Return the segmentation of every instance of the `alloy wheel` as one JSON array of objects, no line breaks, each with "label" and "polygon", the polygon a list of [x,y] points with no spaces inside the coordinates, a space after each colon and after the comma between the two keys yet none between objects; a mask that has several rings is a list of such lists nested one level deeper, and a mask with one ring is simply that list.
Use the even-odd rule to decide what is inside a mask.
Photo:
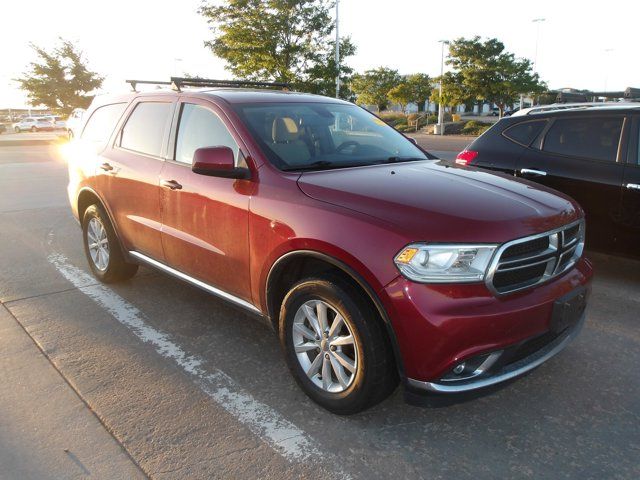
[{"label": "alloy wheel", "polygon": [[87,229],[87,242],[90,255],[95,267],[100,271],[104,271],[108,268],[110,255],[108,238],[106,229],[100,220],[96,217],[90,219]]},{"label": "alloy wheel", "polygon": [[345,319],[336,309],[326,302],[321,300],[310,300],[301,305],[295,314],[292,330],[293,344],[298,362],[309,379],[317,386],[326,392],[337,393],[344,391],[353,383],[358,367],[358,349],[350,327]]}]

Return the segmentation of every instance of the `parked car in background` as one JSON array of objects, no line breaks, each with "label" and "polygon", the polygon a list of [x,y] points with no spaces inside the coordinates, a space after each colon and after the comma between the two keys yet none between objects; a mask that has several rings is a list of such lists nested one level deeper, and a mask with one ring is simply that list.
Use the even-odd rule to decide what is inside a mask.
[{"label": "parked car in background", "polygon": [[[205,90],[159,91],[95,97],[81,135],[71,146],[68,193],[72,211],[80,222],[87,261],[95,277],[106,283],[132,278],[140,264],[152,266],[267,319],[278,334],[292,375],[310,398],[334,413],[345,414],[361,411],[390,395],[400,378],[407,392],[445,394],[469,392],[509,380],[528,372],[559,352],[577,335],[582,325],[593,267],[583,255],[584,222],[582,209],[570,198],[541,186],[479,171],[446,166],[363,108],[337,99],[299,93],[214,87],[230,83],[190,79],[189,84],[209,87]],[[184,78],[171,80],[179,89]]]},{"label": "parked car in background", "polygon": [[6,129],[5,125],[0,123],[0,134],[5,132],[6,130]]},{"label": "parked car in background", "polygon": [[55,127],[54,123],[50,117],[27,117],[22,120],[18,122],[13,124],[13,128],[16,133],[19,133],[23,131],[39,132],[40,131],[53,131]]},{"label": "parked car in background", "polygon": [[528,113],[521,111],[511,117],[503,119],[469,145],[456,159],[456,164],[503,172],[536,182],[560,191],[576,199],[585,210],[587,223],[587,246],[608,252],[640,257],[640,160],[639,153],[640,105],[630,103],[618,104],[579,105],[568,108],[552,109],[548,107]]},{"label": "parked car in background", "polygon": [[45,118],[53,123],[53,129],[56,130],[60,130],[65,131],[67,130],[66,121],[61,118],[63,117],[59,116],[46,116],[48,117],[43,117]]},{"label": "parked car in background", "polygon": [[65,126],[69,139],[72,139],[80,134],[80,131],[85,110],[81,108],[75,108],[65,122]]}]

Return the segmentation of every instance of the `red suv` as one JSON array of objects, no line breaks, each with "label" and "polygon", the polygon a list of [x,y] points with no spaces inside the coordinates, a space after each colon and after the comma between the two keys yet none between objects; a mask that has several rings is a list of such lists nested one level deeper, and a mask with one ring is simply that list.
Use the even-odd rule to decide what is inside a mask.
[{"label": "red suv", "polygon": [[585,229],[582,209],[570,198],[539,185],[477,170],[447,167],[379,119],[358,106],[336,99],[284,91],[221,87],[97,97],[94,101],[70,162],[69,197],[74,214],[82,224],[85,252],[94,275],[106,283],[133,277],[140,263],[152,266],[225,299],[250,312],[268,318],[278,334],[291,372],[307,395],[331,412],[346,414],[361,411],[390,395],[400,379],[409,393],[463,393],[503,382],[533,369],[563,349],[581,328],[593,267],[582,255]]}]

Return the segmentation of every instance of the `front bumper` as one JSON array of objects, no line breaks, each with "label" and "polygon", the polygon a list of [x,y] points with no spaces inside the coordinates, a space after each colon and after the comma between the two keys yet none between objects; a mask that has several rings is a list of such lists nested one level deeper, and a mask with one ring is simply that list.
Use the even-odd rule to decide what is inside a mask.
[{"label": "front bumper", "polygon": [[538,350],[523,358],[508,364],[497,370],[490,370],[471,379],[458,382],[426,382],[408,378],[406,383],[412,388],[434,393],[461,393],[473,391],[495,385],[518,377],[536,368],[563,350],[579,333],[584,325],[585,315],[583,314],[576,324],[566,330]]},{"label": "front bumper", "polygon": [[[406,385],[414,390],[444,393],[465,392],[482,388],[512,379],[533,369],[564,349],[578,333],[583,323],[583,318],[562,330],[553,329],[552,318],[556,301],[580,290],[588,294],[592,273],[591,263],[583,257],[571,270],[550,282],[522,292],[496,297],[482,284],[434,285],[417,284],[399,277],[388,285],[381,296],[394,330],[402,361]],[[451,381],[451,370],[463,362],[473,363],[478,358],[488,360],[480,366],[484,369],[468,380]],[[520,349],[514,360],[513,351]]]}]

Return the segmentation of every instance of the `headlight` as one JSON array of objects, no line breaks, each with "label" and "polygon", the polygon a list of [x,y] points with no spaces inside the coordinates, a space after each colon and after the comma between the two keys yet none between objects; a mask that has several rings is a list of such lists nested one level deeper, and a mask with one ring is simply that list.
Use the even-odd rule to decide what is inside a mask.
[{"label": "headlight", "polygon": [[425,283],[478,282],[483,280],[490,261],[497,246],[493,245],[449,245],[427,244],[411,244],[403,249],[394,259],[395,263],[403,275],[413,281]]}]

